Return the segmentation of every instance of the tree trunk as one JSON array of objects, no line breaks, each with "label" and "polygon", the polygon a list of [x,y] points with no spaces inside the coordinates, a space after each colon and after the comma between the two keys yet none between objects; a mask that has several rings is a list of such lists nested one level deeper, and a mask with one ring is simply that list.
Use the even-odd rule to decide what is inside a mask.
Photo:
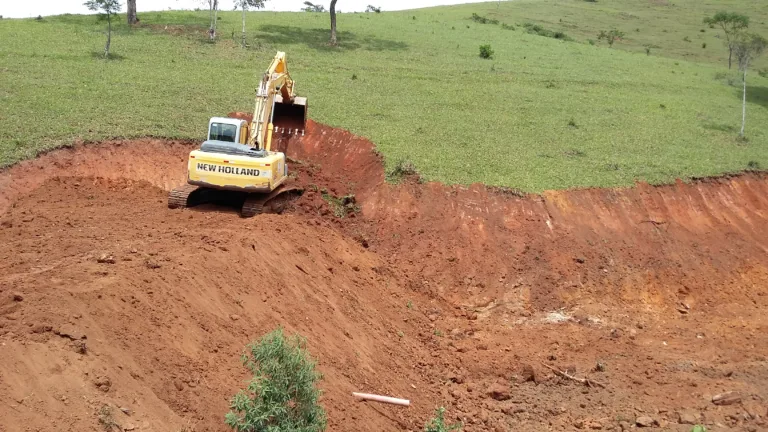
[{"label": "tree trunk", "polygon": [[217,16],[218,0],[209,0],[210,12],[210,20],[209,36],[210,40],[214,40],[216,36],[216,24]]},{"label": "tree trunk", "polygon": [[111,15],[112,14],[108,13],[108,36],[107,41],[105,47],[105,58],[109,58],[109,53],[111,41]]},{"label": "tree trunk", "polygon": [[330,20],[331,26],[330,45],[337,46],[336,25],[336,10],[335,8],[337,0],[331,0],[330,7]]},{"label": "tree trunk", "polygon": [[241,0],[243,1],[242,6],[242,48],[246,48],[246,26],[245,28],[246,22],[246,4],[245,0]]},{"label": "tree trunk", "polygon": [[136,0],[127,0],[127,21],[129,25],[137,24],[138,20],[136,14]]},{"label": "tree trunk", "polygon": [[741,138],[742,137],[744,136],[746,117],[746,79],[747,67],[745,64],[743,74],[743,100],[742,115],[743,113],[742,121],[742,125],[740,133]]},{"label": "tree trunk", "polygon": [[731,44],[729,43],[728,49],[729,47],[729,53],[728,62],[729,70],[731,70],[732,66],[732,53],[733,49]]}]

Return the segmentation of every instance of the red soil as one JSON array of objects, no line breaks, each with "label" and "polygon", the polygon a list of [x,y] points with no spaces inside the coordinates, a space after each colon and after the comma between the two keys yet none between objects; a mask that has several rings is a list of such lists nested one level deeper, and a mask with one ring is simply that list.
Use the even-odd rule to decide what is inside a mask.
[{"label": "red soil", "polygon": [[[397,186],[385,184],[382,164],[367,140],[311,122],[305,136],[275,141],[295,161],[291,167],[308,191],[287,214],[241,219],[232,210],[214,207],[177,211],[165,208],[166,190],[183,182],[186,154],[196,143],[153,140],[109,142],[58,150],[0,172],[0,330],[0,430],[100,430],[99,411],[106,405],[121,428],[143,431],[223,431],[228,401],[247,377],[238,356],[247,343],[279,325],[305,335],[324,375],[322,402],[329,414],[329,431],[420,430],[436,406],[446,406],[450,419],[463,419],[467,431],[614,429],[648,415],[664,430],[688,431],[692,426],[679,424],[678,411],[719,430],[762,430],[768,408],[768,327],[764,312],[768,302],[768,179],[759,173],[658,187],[641,184],[628,189],[562,191],[522,197],[476,185],[465,187],[407,181]],[[373,392],[412,399],[411,408],[354,402],[351,391]],[[322,196],[323,190],[334,196],[354,194],[361,211],[338,219]],[[591,387],[553,374],[544,364],[606,385]],[[740,392],[741,402],[715,406],[711,396],[730,390]]]}]

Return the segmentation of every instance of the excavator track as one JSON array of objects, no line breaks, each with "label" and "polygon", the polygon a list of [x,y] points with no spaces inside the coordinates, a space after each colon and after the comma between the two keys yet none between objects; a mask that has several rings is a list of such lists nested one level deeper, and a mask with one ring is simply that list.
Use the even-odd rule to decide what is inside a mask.
[{"label": "excavator track", "polygon": [[280,186],[268,194],[249,194],[242,205],[241,212],[241,217],[251,217],[263,213],[282,213],[285,207],[285,204],[293,198],[300,196],[303,192],[303,189],[292,186]]},{"label": "excavator track", "polygon": [[168,202],[168,207],[172,209],[191,207],[198,204],[194,202],[194,199],[190,201],[190,196],[194,197],[194,193],[201,187],[193,185],[185,184],[185,185],[175,188],[169,193]]}]

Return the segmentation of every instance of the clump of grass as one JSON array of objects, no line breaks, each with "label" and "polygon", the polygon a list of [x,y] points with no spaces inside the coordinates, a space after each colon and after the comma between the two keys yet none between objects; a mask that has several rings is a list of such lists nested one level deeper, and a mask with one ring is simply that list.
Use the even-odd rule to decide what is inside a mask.
[{"label": "clump of grass", "polygon": [[562,153],[567,157],[573,158],[574,157],[585,157],[587,154],[583,151],[579,149],[572,149],[574,148],[566,150]]},{"label": "clump of grass", "polygon": [[491,24],[495,25],[499,23],[500,22],[496,19],[492,19],[482,16],[481,16],[476,13],[472,13],[472,15],[470,19],[478,23],[483,24]]},{"label": "clump of grass", "polygon": [[508,30],[515,30],[515,27],[513,25],[505,24],[507,23],[502,23],[502,28]]},{"label": "clump of grass", "polygon": [[353,80],[357,80],[358,78],[358,76],[357,75],[353,73],[352,77],[350,78]]},{"label": "clump of grass", "polygon": [[415,165],[408,159],[399,159],[394,165],[391,169],[386,172],[386,177],[387,181],[391,182],[396,183],[409,176],[418,175]]},{"label": "clump of grass", "polygon": [[578,128],[578,126],[575,121],[574,118],[570,118],[568,122],[568,126],[572,128]]},{"label": "clump of grass", "polygon": [[589,45],[593,45],[593,46],[597,43],[592,39],[588,39],[588,41],[587,41]]},{"label": "clump of grass", "polygon": [[103,405],[100,409],[98,415],[98,422],[106,432],[112,432],[115,428],[120,429],[113,416],[111,407],[108,405]]},{"label": "clump of grass", "polygon": [[707,45],[706,41],[705,43],[702,43],[702,49],[706,49]]},{"label": "clump of grass", "polygon": [[546,37],[568,41],[572,41],[575,40],[563,32],[559,31],[555,31],[549,30],[537,24],[528,22],[523,24],[523,26],[529,34],[533,34]]},{"label": "clump of grass", "polygon": [[406,304],[407,309],[413,309],[414,306],[412,301],[410,300],[408,300]]},{"label": "clump of grass", "polygon": [[485,45],[480,45],[479,50],[479,55],[480,57],[485,59],[489,59],[493,58],[494,51],[492,49],[490,44],[483,44]]},{"label": "clump of grass", "polygon": [[761,166],[759,162],[752,160],[747,163],[747,170],[760,170],[761,168]]},{"label": "clump of grass", "polygon": [[355,196],[351,194],[341,197],[336,197],[326,192],[322,194],[322,198],[328,203],[334,215],[339,218],[343,218],[350,214],[360,212],[360,208],[356,201]]},{"label": "clump of grass", "polygon": [[683,41],[687,42],[691,42],[691,39],[687,36],[686,35],[683,39]]},{"label": "clump of grass", "polygon": [[647,45],[645,47],[645,51],[648,56],[650,56],[651,52],[651,47]]}]

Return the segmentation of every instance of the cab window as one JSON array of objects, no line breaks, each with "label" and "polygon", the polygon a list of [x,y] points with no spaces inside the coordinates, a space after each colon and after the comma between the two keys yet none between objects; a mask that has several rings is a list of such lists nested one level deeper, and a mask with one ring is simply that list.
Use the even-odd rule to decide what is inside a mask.
[{"label": "cab window", "polygon": [[211,140],[215,140],[229,142],[235,142],[238,126],[229,124],[217,123],[213,123],[210,125],[209,138]]}]

